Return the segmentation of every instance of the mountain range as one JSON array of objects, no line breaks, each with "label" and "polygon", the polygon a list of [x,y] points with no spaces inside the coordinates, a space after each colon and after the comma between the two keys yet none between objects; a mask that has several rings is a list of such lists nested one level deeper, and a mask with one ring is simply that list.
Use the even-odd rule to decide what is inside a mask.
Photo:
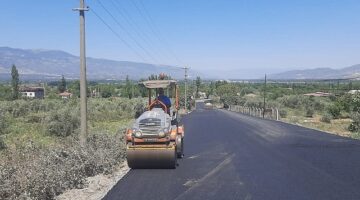
[{"label": "mountain range", "polygon": [[[11,66],[15,64],[19,72],[22,79],[31,79],[35,80],[52,79],[58,79],[62,74],[68,79],[79,79],[79,57],[63,51],[55,50],[46,50],[22,49],[6,47],[0,47],[0,80],[10,79]],[[106,59],[102,59],[87,57],[87,78],[95,80],[124,80],[128,74],[131,79],[147,78],[151,74],[165,73],[176,79],[183,79],[184,74],[184,70],[178,67],[166,65],[159,65],[127,61],[118,61]],[[300,79],[360,79],[360,64],[340,69],[324,68],[293,70],[275,74],[271,74],[267,77],[271,79],[285,79],[289,80]],[[193,78],[199,75],[205,79],[209,74],[202,75],[202,74],[191,69],[188,74]],[[221,79],[227,77],[219,77],[218,72],[215,79]]]},{"label": "mountain range", "polygon": [[[15,64],[22,79],[57,79],[62,75],[69,79],[79,79],[79,57],[63,51],[55,50],[33,50],[4,47],[0,47],[0,77],[10,78],[11,66]],[[183,78],[184,74],[184,70],[178,67],[163,65],[159,65],[126,61],[119,61],[104,59],[100,59],[88,57],[87,60],[87,77],[90,79],[113,80],[124,80],[128,74],[131,79],[147,78],[149,75],[154,74],[165,73],[176,79]],[[190,73],[194,74],[196,72],[192,71]]]},{"label": "mountain range", "polygon": [[360,64],[356,64],[358,65],[355,65],[339,69],[325,68],[306,69],[302,70],[293,70],[280,73],[276,74],[269,75],[269,78],[274,79],[286,79],[290,80],[295,79],[360,79]]}]

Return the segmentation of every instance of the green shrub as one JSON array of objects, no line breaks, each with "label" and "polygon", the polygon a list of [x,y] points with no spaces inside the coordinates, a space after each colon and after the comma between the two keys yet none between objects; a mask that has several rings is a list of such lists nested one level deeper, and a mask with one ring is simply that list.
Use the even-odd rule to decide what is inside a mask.
[{"label": "green shrub", "polygon": [[330,97],[329,95],[329,99],[332,101],[336,101],[336,96],[335,95],[331,95]]},{"label": "green shrub", "polygon": [[352,138],[356,139],[360,139],[360,132],[353,132],[351,135]]},{"label": "green shrub", "polygon": [[[109,98],[105,99],[92,99],[89,103],[89,119],[92,121],[112,121],[121,120],[125,118],[134,118],[135,114],[136,111],[140,111],[141,107],[144,108],[145,104],[145,100],[143,99],[132,99],[130,100],[126,98]],[[187,103],[190,104],[190,101]]]},{"label": "green shrub", "polygon": [[4,137],[0,136],[0,150],[2,150],[6,148],[6,145],[4,141],[3,142],[3,138]]},{"label": "green shrub", "polygon": [[112,96],[112,93],[108,91],[103,91],[102,93],[101,91],[101,96],[104,98],[108,98]]},{"label": "green shrub", "polygon": [[75,130],[79,128],[80,124],[79,112],[79,108],[78,107],[72,108],[74,107],[65,107],[61,109],[56,111],[52,111],[49,116],[45,119],[46,127],[46,132],[51,135],[60,136],[65,137],[63,136],[68,136],[74,133]]},{"label": "green shrub", "polygon": [[60,100],[53,100],[45,99],[47,100],[37,99],[29,99],[27,100],[6,101],[0,103],[0,110],[2,110],[6,113],[8,113],[15,118],[27,116],[27,115],[42,112],[46,112],[56,110],[61,108],[65,106],[65,102],[59,99]]},{"label": "green shrub", "polygon": [[248,99],[245,104],[246,107],[251,107],[262,108],[263,106],[263,101],[259,99]]},{"label": "green shrub", "polygon": [[314,114],[314,110],[311,108],[306,108],[305,113],[305,117],[307,117],[312,118]]},{"label": "green shrub", "polygon": [[322,101],[318,100],[315,100],[313,103],[313,109],[317,111],[323,111],[325,107],[325,105]]},{"label": "green shrub", "polygon": [[134,113],[134,118],[138,118],[145,110],[145,107],[143,103],[137,103],[134,107],[135,115]]},{"label": "green shrub", "polygon": [[227,106],[232,105],[237,105],[237,96],[233,95],[225,94],[222,96],[221,95],[221,99],[220,99],[223,104]]},{"label": "green shrub", "polygon": [[351,104],[352,110],[355,112],[360,112],[360,92],[356,92],[355,96],[354,94],[353,97]]},{"label": "green shrub", "polygon": [[324,113],[320,120],[321,121],[327,123],[331,123],[332,118],[333,119],[331,114],[327,113]]},{"label": "green shrub", "polygon": [[280,117],[282,118],[286,118],[287,116],[287,111],[284,109],[280,109],[279,112]]},{"label": "green shrub", "polygon": [[330,114],[331,114],[332,118],[334,119],[338,119],[340,117],[341,111],[341,107],[337,104],[332,104],[326,107],[326,111]]},{"label": "green shrub", "polygon": [[0,199],[52,199],[66,190],[75,188],[79,189],[84,187],[86,183],[85,178],[89,176],[93,176],[100,173],[110,174],[118,164],[124,160],[125,156],[125,147],[123,139],[123,133],[112,135],[102,134],[98,134],[89,135],[86,147],[82,149],[76,138],[69,137],[64,139],[65,146],[51,147],[44,149],[34,145],[30,142],[26,146],[14,149],[9,148],[5,150],[6,156],[0,158]]},{"label": "green shrub", "polygon": [[27,118],[26,122],[31,123],[41,123],[44,119],[45,118],[44,114],[32,113],[34,114],[29,114],[27,117]]},{"label": "green shrub", "polygon": [[349,131],[354,132],[359,132],[360,130],[360,114],[359,112],[355,112],[351,114],[351,118],[353,121],[349,126],[349,128],[348,126]]},{"label": "green shrub", "polygon": [[246,87],[242,88],[240,92],[240,96],[245,96],[247,94],[251,94],[255,92],[255,89],[251,87]]},{"label": "green shrub", "polygon": [[5,134],[6,134],[6,131],[8,124],[6,121],[6,119],[5,112],[1,110],[0,111],[0,135]]},{"label": "green shrub", "polygon": [[26,116],[28,114],[29,110],[28,105],[26,101],[27,100],[16,100],[18,101],[14,101],[14,102],[11,106],[11,112],[12,116],[16,118],[22,116]]},{"label": "green shrub", "polygon": [[285,96],[279,99],[280,103],[286,107],[293,108],[299,108],[302,104],[304,96],[303,98],[303,96],[295,95],[288,95],[290,96]]}]

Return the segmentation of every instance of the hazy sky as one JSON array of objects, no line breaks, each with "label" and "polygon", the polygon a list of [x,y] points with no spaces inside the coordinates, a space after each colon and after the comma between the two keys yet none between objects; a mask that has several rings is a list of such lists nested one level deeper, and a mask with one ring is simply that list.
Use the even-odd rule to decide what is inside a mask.
[{"label": "hazy sky", "polygon": [[[93,57],[144,62],[182,66],[187,65],[194,69],[210,75],[221,75],[231,78],[250,78],[259,77],[263,74],[295,69],[322,67],[340,68],[360,63],[360,0],[215,0],[87,0],[90,11],[86,13],[87,49],[87,55]],[[55,49],[62,50],[78,55],[79,23],[78,14],[70,9],[79,6],[79,0],[1,0],[0,25],[0,46],[31,49]],[[116,32],[117,36],[105,26],[95,14],[96,13]],[[116,21],[106,12],[109,11]],[[107,10],[103,9],[102,4]]]}]

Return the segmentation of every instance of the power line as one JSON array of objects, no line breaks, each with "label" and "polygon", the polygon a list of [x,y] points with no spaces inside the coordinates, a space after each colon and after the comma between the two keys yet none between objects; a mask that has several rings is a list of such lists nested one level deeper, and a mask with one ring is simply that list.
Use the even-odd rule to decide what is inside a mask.
[{"label": "power line", "polygon": [[140,33],[137,29],[138,28],[132,19],[126,15],[125,16],[124,10],[121,10],[117,4],[118,2],[114,3],[116,2],[114,0],[110,0],[110,2],[118,13],[120,14],[127,23],[128,24],[132,27],[135,33],[145,42],[147,42]]},{"label": "power line", "polygon": [[[159,43],[153,43],[151,37],[148,36],[145,31],[141,31],[141,29],[138,25],[133,19],[129,13],[124,9],[120,9],[121,7],[120,3],[118,1],[110,0],[110,1],[114,7],[120,14],[129,25],[132,26],[132,27],[134,31],[149,47],[153,47]],[[171,58],[160,48],[159,48],[157,53],[165,56],[168,58]],[[158,45],[157,47],[159,47]]]},{"label": "power line", "polygon": [[[153,21],[154,21],[147,10],[146,9],[143,3],[140,0],[140,5],[141,5],[144,11],[143,13],[141,9],[140,9],[135,0],[131,0],[131,1],[142,17],[143,17],[150,28],[150,29],[159,41],[164,44],[167,48],[169,53],[180,63],[183,65],[185,65],[174,52],[170,46],[166,41],[161,35],[159,29],[158,29]],[[144,13],[145,11],[145,15]]]},{"label": "power line", "polygon": [[156,58],[153,57],[139,42],[128,32],[126,28],[122,25],[121,24],[107,8],[102,4],[100,0],[96,0],[102,8],[106,11],[122,30],[134,41],[137,46],[145,52],[145,54],[153,60],[156,62],[154,63],[159,63]]},{"label": "power line", "polygon": [[141,58],[142,61],[147,62],[147,60],[140,54],[128,43],[113,29],[110,25],[105,22],[105,20],[98,15],[93,8],[90,10],[105,26],[119,39],[130,49],[140,58]]}]

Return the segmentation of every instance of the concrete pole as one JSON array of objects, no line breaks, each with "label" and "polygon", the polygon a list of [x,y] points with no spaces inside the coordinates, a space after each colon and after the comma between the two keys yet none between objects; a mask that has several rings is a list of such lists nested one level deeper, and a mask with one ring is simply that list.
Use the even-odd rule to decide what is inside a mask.
[{"label": "concrete pole", "polygon": [[81,122],[80,129],[81,127],[80,138],[80,143],[83,147],[86,145],[87,133],[87,92],[86,71],[86,63],[85,42],[85,11],[88,11],[88,9],[85,5],[84,0],[80,0],[80,7],[76,9],[73,10],[78,11],[79,11],[80,21],[80,112]]},{"label": "concrete pole", "polygon": [[187,113],[187,80],[188,76],[187,71],[189,68],[187,67],[182,68],[185,70],[185,113]]},{"label": "concrete pole", "polygon": [[264,112],[263,110],[263,117],[262,115],[263,119],[265,117],[266,103],[266,90],[267,78],[265,73],[264,91],[264,97],[263,104],[263,108]]}]

